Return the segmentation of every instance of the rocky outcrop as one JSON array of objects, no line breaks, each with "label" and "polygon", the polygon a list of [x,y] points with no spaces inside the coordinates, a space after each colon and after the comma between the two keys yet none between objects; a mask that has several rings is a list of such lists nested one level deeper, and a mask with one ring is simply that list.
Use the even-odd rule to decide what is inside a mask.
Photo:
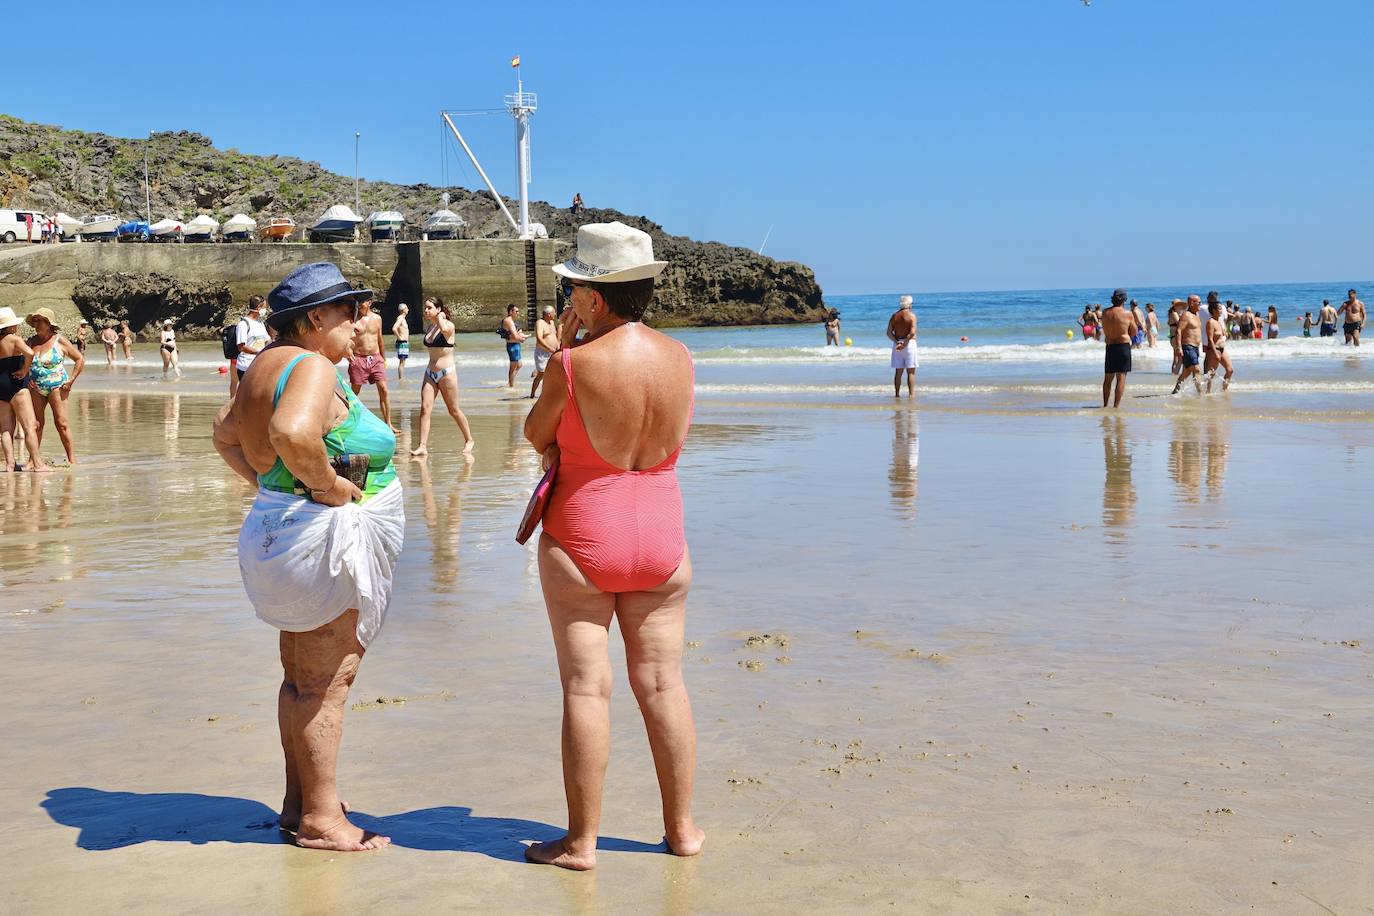
[{"label": "rocky outcrop", "polygon": [[[205,212],[221,221],[240,211],[262,221],[272,216],[289,216],[306,227],[331,204],[353,202],[353,178],[330,173],[318,164],[286,156],[259,156],[215,148],[210,138],[190,131],[157,132],[148,139],[128,139],[28,122],[0,114],[0,206],[19,206],[79,216],[92,213],[144,214],[143,160],[146,153],[153,220],[171,216],[183,220]],[[778,323],[820,320],[823,296],[812,271],[803,264],[776,261],[747,249],[671,235],[651,220],[609,209],[583,209],[575,218],[568,209],[536,201],[530,203],[532,219],[544,223],[552,238],[572,241],[582,223],[617,219],[650,232],[660,256],[672,262],[661,281],[650,319],[662,325],[704,325]],[[509,239],[514,234],[488,193],[464,188],[361,181],[361,211],[392,209],[403,212],[413,228],[440,205],[442,192],[450,194],[450,207],[467,220],[470,238]],[[355,271],[375,285],[380,282],[358,266]],[[238,277],[217,277],[234,288]],[[361,251],[374,245],[343,246]]]},{"label": "rocky outcrop", "polygon": [[82,315],[96,328],[125,318],[140,336],[154,339],[161,321],[168,318],[173,320],[179,334],[188,339],[213,337],[224,323],[233,301],[228,285],[221,281],[197,281],[174,278],[158,273],[139,274],[104,273],[82,276],[73,290],[72,299]]}]

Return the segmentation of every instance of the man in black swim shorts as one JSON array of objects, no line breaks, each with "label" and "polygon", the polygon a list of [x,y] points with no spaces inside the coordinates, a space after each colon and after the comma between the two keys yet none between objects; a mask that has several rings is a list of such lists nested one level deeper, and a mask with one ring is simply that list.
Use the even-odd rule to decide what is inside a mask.
[{"label": "man in black swim shorts", "polygon": [[1126,379],[1132,368],[1131,353],[1132,341],[1140,328],[1133,312],[1124,307],[1129,296],[1124,289],[1117,289],[1112,294],[1111,303],[1102,315],[1103,334],[1106,344],[1103,390],[1103,408],[1107,407],[1114,383],[1116,388],[1112,407],[1119,407],[1125,389]]}]

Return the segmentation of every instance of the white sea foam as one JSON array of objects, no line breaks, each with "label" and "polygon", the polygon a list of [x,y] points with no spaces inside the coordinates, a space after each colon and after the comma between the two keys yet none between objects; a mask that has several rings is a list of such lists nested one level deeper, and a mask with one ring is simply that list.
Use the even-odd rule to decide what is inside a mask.
[{"label": "white sea foam", "polygon": [[[974,362],[1073,363],[1090,364],[1102,362],[1104,348],[1102,344],[1086,341],[1064,341],[1044,344],[948,345],[923,345],[917,350],[922,363]],[[695,360],[704,364],[788,363],[793,364],[826,363],[886,363],[890,355],[888,347],[819,347],[741,348],[730,347],[694,352]],[[1291,337],[1270,341],[1229,341],[1227,346],[1237,363],[1247,360],[1374,358],[1374,347],[1358,348],[1343,346],[1338,338],[1309,338]],[[1151,366],[1161,364],[1167,367],[1173,356],[1166,341],[1156,347],[1135,349],[1132,353],[1134,360]]]}]

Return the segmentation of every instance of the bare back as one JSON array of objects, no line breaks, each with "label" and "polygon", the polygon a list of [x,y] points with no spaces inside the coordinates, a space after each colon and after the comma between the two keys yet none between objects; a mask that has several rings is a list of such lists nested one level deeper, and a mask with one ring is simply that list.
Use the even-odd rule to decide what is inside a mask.
[{"label": "bare back", "polygon": [[916,328],[916,320],[914,314],[909,309],[900,309],[891,316],[889,324],[889,336],[896,341],[902,341],[914,337]]},{"label": "bare back", "polygon": [[661,333],[639,324],[627,324],[576,348],[571,352],[575,398],[591,443],[603,460],[617,467],[629,470],[643,470],[660,464],[681,445],[690,425],[694,391],[694,371],[691,357],[683,345]]},{"label": "bare back", "polygon": [[1110,344],[1123,343],[1130,343],[1134,332],[1137,328],[1136,322],[1131,312],[1124,308],[1118,306],[1106,310],[1103,314],[1102,319],[1103,335],[1106,343]]}]

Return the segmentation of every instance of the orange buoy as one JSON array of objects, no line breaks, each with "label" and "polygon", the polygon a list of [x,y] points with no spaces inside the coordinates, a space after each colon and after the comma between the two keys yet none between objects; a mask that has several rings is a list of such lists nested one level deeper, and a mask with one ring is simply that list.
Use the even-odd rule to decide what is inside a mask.
[{"label": "orange buoy", "polygon": [[217,373],[221,375],[227,374],[228,370],[226,366],[222,365],[217,368]]}]

